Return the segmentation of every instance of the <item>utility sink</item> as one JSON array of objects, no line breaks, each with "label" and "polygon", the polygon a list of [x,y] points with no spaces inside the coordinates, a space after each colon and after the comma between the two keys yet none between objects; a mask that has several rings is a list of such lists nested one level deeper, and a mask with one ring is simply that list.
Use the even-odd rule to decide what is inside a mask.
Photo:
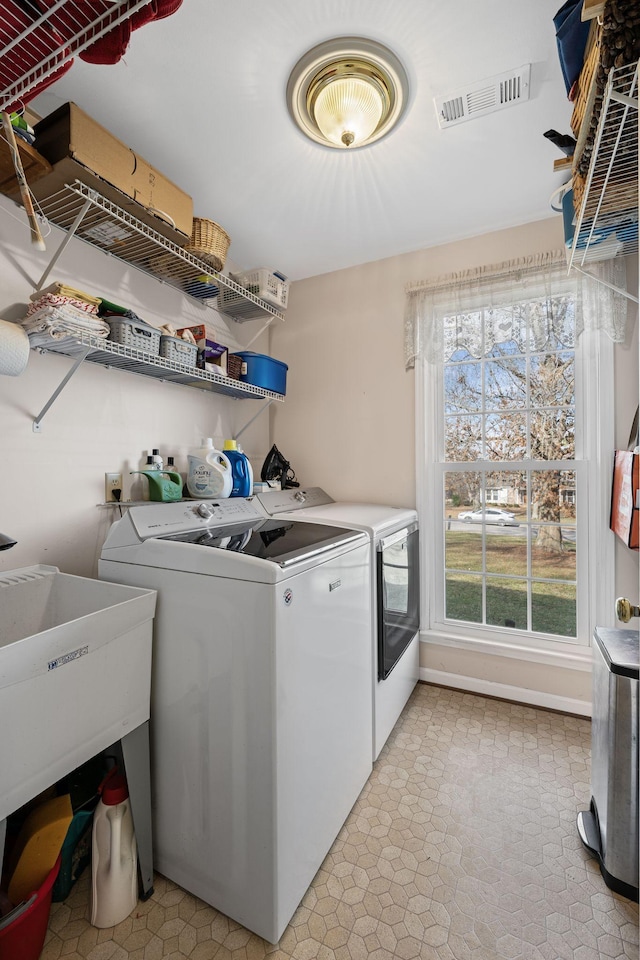
[{"label": "utility sink", "polygon": [[150,701],[152,626],[156,600],[155,591],[63,574],[54,566],[38,565],[0,573],[0,798],[0,822],[33,797],[149,719]]}]

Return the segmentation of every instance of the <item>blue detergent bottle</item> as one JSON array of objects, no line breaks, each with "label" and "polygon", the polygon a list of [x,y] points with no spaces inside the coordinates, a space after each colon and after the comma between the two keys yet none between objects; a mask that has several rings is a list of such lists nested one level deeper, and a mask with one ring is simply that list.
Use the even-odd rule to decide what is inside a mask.
[{"label": "blue detergent bottle", "polygon": [[223,451],[225,455],[231,463],[233,484],[230,497],[246,497],[251,495],[253,490],[253,472],[249,461],[245,454],[239,449],[236,440],[225,440],[223,446]]}]

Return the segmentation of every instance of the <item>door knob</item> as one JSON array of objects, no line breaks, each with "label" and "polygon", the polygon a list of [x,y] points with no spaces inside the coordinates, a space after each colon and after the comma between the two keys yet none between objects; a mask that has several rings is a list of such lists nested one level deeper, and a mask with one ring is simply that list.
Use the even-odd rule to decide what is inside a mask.
[{"label": "door knob", "polygon": [[622,622],[628,623],[632,617],[640,617],[640,607],[631,603],[627,598],[618,598],[616,601],[616,618]]}]

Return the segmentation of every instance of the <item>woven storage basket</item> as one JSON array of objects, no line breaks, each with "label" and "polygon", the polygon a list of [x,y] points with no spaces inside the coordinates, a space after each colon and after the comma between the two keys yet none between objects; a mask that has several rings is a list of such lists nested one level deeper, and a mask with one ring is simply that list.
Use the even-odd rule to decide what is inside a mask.
[{"label": "woven storage basket", "polygon": [[583,66],[578,79],[578,91],[575,100],[571,120],[571,127],[574,137],[578,139],[585,116],[590,115],[593,105],[593,100],[595,96],[594,79],[597,65],[599,61],[602,36],[602,25],[593,19],[590,30],[585,51]]},{"label": "woven storage basket", "polygon": [[[622,213],[627,211],[632,215],[638,203],[638,190],[636,181],[631,181],[627,183],[616,183],[608,185],[605,195],[601,198],[601,192],[596,189],[591,192],[583,213],[585,219],[609,213]],[[574,209],[577,216],[580,212],[582,205],[587,178],[575,173],[572,180],[573,187]]]},{"label": "woven storage basket", "polygon": [[229,378],[239,379],[242,366],[242,358],[234,354],[228,354],[227,361],[227,369]]},{"label": "woven storage basket", "polygon": [[185,249],[212,266],[215,271],[221,271],[224,266],[229,246],[231,241],[227,233],[216,223],[209,219],[194,217],[192,231],[191,240],[186,244]]},{"label": "woven storage basket", "polygon": [[596,52],[589,48],[588,55],[595,58],[593,73],[590,79],[584,114],[582,118],[573,160],[573,174],[587,175],[594,147],[598,123],[603,103],[603,96],[609,74],[611,69],[634,64],[640,55],[640,9],[637,0],[607,0],[604,7],[599,43],[595,42]]}]

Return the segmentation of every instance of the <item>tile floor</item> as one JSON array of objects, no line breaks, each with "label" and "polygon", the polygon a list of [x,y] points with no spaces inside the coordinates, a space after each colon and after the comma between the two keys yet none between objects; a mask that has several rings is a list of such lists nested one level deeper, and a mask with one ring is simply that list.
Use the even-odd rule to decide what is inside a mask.
[{"label": "tile floor", "polygon": [[638,957],[638,908],[608,890],[576,835],[575,816],[589,801],[590,726],[589,721],[422,684],[416,689],[348,819],[278,945],[270,945],[163,878],[156,877],[154,896],[114,929],[98,930],[88,924],[89,877],[82,877],[65,903],[54,904],[42,960],[256,960],[267,956],[274,960],[391,960],[611,960]]}]

